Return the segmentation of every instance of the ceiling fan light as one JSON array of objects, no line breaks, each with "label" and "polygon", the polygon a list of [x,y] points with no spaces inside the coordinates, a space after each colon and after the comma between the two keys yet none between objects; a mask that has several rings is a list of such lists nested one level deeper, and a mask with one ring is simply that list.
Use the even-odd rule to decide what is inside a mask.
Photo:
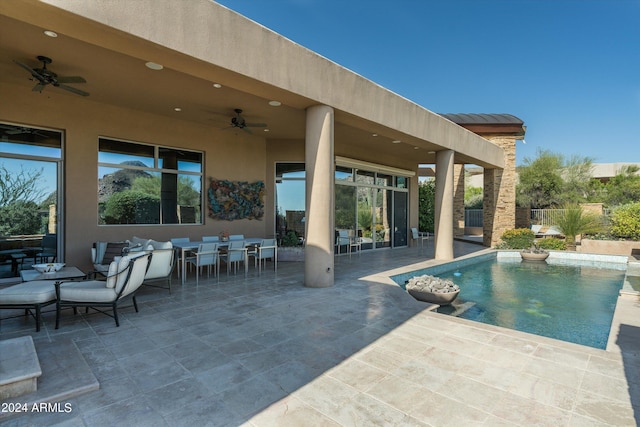
[{"label": "ceiling fan light", "polygon": [[183,109],[179,107],[175,107],[174,110],[174,111],[179,112],[183,111],[181,110]]},{"label": "ceiling fan light", "polygon": [[153,62],[150,61],[145,63],[145,66],[150,69],[155,70],[161,70],[164,68],[163,65]]}]

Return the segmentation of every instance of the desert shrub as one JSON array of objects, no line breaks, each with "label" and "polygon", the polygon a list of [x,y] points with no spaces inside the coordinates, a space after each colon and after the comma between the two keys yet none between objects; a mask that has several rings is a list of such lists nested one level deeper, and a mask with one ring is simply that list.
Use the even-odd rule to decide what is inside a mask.
[{"label": "desert shrub", "polygon": [[299,244],[299,239],[295,231],[293,230],[289,230],[282,239],[281,244],[281,246],[291,247],[300,245]]},{"label": "desert shrub", "polygon": [[159,222],[159,217],[160,197],[154,196],[137,191],[129,190],[113,194],[105,204],[105,222],[109,224],[153,224]]},{"label": "desert shrub", "polygon": [[535,237],[535,233],[531,230],[527,228],[521,228],[517,229],[506,230],[501,237],[503,244],[499,245],[499,248],[504,249],[523,249],[530,248],[533,244]]},{"label": "desert shrub", "polygon": [[563,212],[556,220],[556,224],[565,236],[568,243],[573,244],[577,235],[586,234],[594,234],[602,231],[604,227],[600,216],[587,212],[583,211],[582,207],[576,204],[569,204],[564,207]]},{"label": "desert shrub", "polygon": [[536,242],[536,246],[541,249],[548,250],[566,250],[566,245],[565,241],[560,239],[554,238],[548,238],[546,239],[541,239]]},{"label": "desert shrub", "polygon": [[611,218],[611,222],[610,231],[611,235],[617,238],[621,238],[635,240],[640,240],[640,202],[636,202],[620,206],[613,211]]}]

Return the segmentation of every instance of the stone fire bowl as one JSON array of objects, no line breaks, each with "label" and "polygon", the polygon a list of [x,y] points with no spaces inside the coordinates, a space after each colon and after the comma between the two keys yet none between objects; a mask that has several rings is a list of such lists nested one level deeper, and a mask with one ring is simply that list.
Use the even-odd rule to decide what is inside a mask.
[{"label": "stone fire bowl", "polygon": [[416,299],[420,301],[441,305],[447,305],[452,303],[457,297],[461,290],[447,293],[437,293],[425,291],[421,291],[413,289],[409,289],[406,291]]}]

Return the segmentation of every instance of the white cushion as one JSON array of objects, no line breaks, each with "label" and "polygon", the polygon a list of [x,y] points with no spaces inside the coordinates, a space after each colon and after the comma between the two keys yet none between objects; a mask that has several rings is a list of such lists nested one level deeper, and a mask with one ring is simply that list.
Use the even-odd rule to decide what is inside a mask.
[{"label": "white cushion", "polygon": [[118,266],[118,261],[114,260],[115,261],[111,262],[107,271],[107,275],[106,286],[108,288],[115,288],[116,281],[116,277]]},{"label": "white cushion", "polygon": [[[106,287],[111,289],[118,288],[123,284],[127,277],[127,274],[121,272],[128,266],[132,256],[123,256],[118,259],[114,259],[114,261],[110,264],[109,269],[107,275]],[[140,253],[140,256],[145,254],[144,253]]]},{"label": "white cushion", "polygon": [[150,243],[153,247],[153,249],[172,249],[173,247],[173,243],[172,245],[171,241],[161,242],[153,240],[150,240]]},{"label": "white cushion", "polygon": [[0,290],[0,304],[34,304],[48,302],[56,299],[54,281],[32,281],[14,285]]},{"label": "white cushion", "polygon": [[154,279],[168,276],[171,271],[173,259],[173,249],[157,249],[152,252],[152,257],[151,262],[145,276],[146,280]]},{"label": "white cushion", "polygon": [[115,297],[115,289],[105,287],[104,281],[89,280],[91,281],[66,282],[60,285],[60,298],[64,301],[91,302],[106,302],[113,301]]}]

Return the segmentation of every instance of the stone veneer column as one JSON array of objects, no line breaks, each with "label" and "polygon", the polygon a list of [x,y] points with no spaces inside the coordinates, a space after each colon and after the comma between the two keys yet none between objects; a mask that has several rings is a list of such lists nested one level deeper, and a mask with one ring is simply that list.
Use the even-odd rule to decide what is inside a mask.
[{"label": "stone veneer column", "polygon": [[504,149],[505,165],[504,169],[484,169],[483,221],[483,245],[492,247],[498,244],[504,231],[515,228],[516,202],[516,165],[515,154],[516,139],[512,136],[504,136],[484,137]]},{"label": "stone veneer column", "polygon": [[334,109],[323,104],[307,108],[306,115],[305,161],[306,175],[305,268],[304,286],[309,287],[330,287],[334,285],[334,208],[335,204],[334,185],[335,168],[334,163]]},{"label": "stone veneer column", "polygon": [[457,164],[454,165],[453,182],[454,193],[453,204],[453,232],[454,237],[463,237],[465,226],[465,210],[464,206],[465,186],[465,172],[464,165]]},{"label": "stone veneer column", "polygon": [[436,152],[436,159],[435,216],[434,220],[435,236],[435,259],[440,260],[450,260],[454,258],[453,249],[453,208],[454,186],[454,158],[455,152],[452,150],[444,150]]}]

